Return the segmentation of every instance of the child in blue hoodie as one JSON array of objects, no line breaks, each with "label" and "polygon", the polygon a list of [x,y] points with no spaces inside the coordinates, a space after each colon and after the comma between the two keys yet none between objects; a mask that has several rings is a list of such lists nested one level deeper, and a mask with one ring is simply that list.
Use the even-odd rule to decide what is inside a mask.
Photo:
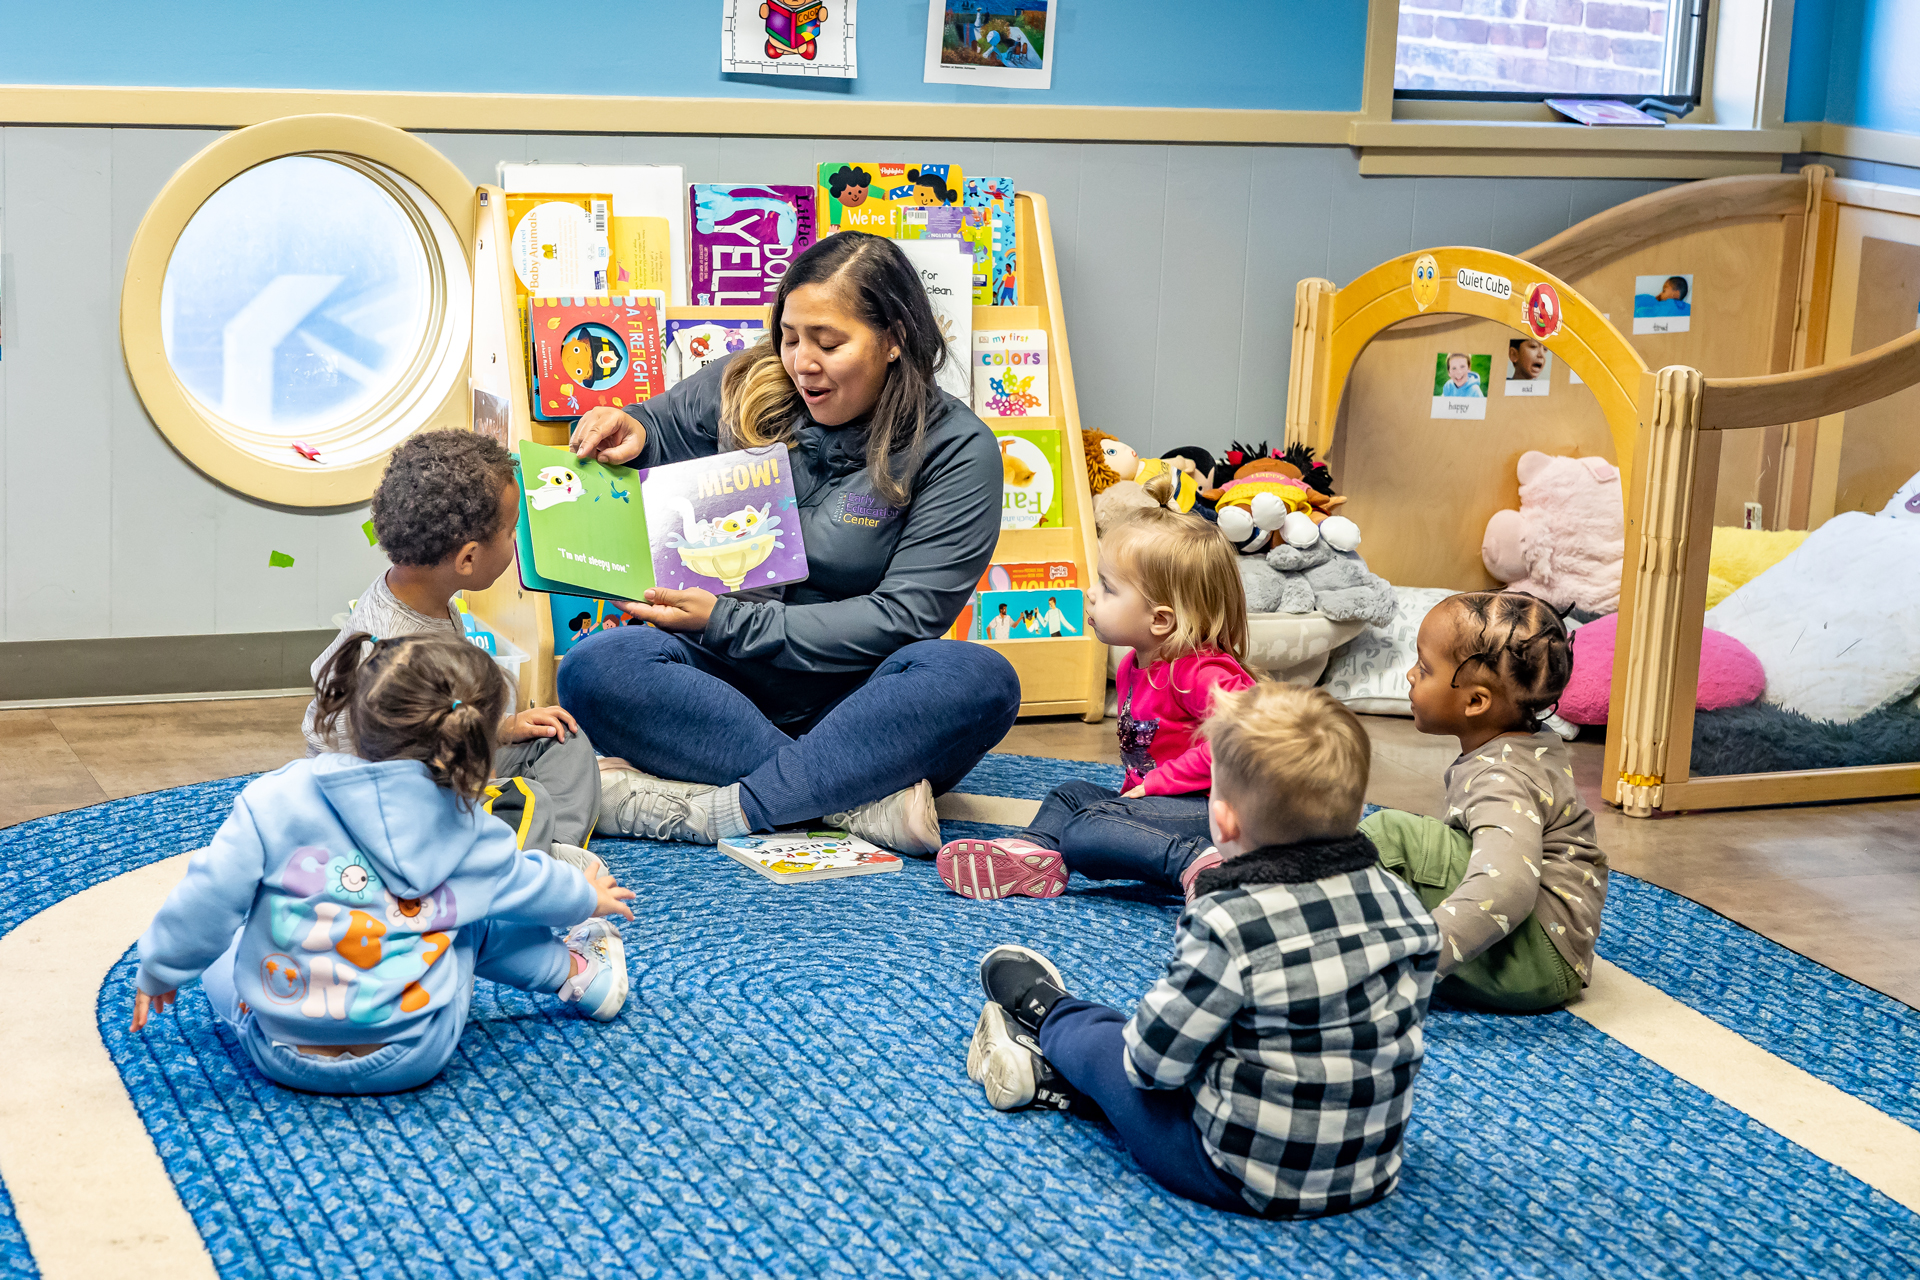
[{"label": "child in blue hoodie", "polygon": [[[328,753],[294,762],[247,785],[209,847],[199,851],[140,941],[133,1031],[197,977],[260,1071],[282,1085],[322,1094],[378,1094],[413,1088],[435,1077],[451,1056],[467,1019],[475,975],[528,991],[552,992],[603,1021],[617,1016],[629,993],[624,953],[612,913],[632,919],[630,891],[535,850],[520,851],[513,831],[476,803],[488,779],[508,689],[492,658],[461,639],[422,635],[379,641],[360,634],[338,648],[317,681],[320,721],[349,723],[355,755]],[[571,926],[563,942],[552,930]]]}]

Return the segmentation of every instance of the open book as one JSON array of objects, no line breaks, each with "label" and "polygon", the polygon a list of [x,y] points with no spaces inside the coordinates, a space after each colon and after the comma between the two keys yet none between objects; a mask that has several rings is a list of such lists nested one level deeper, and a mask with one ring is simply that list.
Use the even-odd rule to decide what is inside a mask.
[{"label": "open book", "polygon": [[791,583],[808,577],[787,450],[784,443],[638,470],[576,458],[568,449],[524,441],[518,453],[521,506],[517,543],[521,582],[526,589],[633,601],[654,585],[677,589],[702,588],[718,594]]}]

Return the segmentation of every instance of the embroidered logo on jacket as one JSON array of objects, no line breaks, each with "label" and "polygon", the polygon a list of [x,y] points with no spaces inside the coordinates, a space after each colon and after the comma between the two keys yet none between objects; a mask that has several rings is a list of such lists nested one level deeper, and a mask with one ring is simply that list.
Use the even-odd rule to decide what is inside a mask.
[{"label": "embroidered logo on jacket", "polygon": [[877,527],[900,516],[901,510],[886,505],[870,494],[860,493],[841,493],[836,500],[837,517],[840,522],[869,527]]}]

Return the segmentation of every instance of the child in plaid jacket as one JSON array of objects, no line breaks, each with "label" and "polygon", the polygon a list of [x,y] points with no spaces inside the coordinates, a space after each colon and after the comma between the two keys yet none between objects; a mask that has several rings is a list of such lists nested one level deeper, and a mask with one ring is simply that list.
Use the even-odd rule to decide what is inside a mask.
[{"label": "child in plaid jacket", "polygon": [[981,962],[988,996],[969,1053],[969,1073],[998,1109],[1040,1106],[1104,1113],[1143,1169],[1177,1194],[1227,1211],[1285,1219],[1338,1213],[1373,1203],[1393,1190],[1424,1044],[1422,1024],[1439,956],[1440,931],[1409,886],[1380,868],[1372,844],[1356,831],[1370,762],[1369,740],[1353,715],[1321,691],[1265,683],[1238,695],[1222,695],[1204,728],[1215,756],[1210,818],[1222,864],[1198,876],[1195,899],[1180,921],[1166,975],[1148,990],[1133,1015],[1068,996],[1060,972],[1043,956],[1021,947],[1000,946]]}]

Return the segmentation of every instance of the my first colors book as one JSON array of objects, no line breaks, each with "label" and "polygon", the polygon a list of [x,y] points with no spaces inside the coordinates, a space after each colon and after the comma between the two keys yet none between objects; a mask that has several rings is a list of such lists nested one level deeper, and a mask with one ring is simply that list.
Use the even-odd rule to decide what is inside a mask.
[{"label": "my first colors book", "polygon": [[718,594],[796,582],[808,576],[787,449],[783,443],[637,470],[575,457],[569,450],[525,441],[518,451],[524,515],[519,548],[522,584],[529,589],[633,601],[654,585],[677,589],[703,588]]}]

